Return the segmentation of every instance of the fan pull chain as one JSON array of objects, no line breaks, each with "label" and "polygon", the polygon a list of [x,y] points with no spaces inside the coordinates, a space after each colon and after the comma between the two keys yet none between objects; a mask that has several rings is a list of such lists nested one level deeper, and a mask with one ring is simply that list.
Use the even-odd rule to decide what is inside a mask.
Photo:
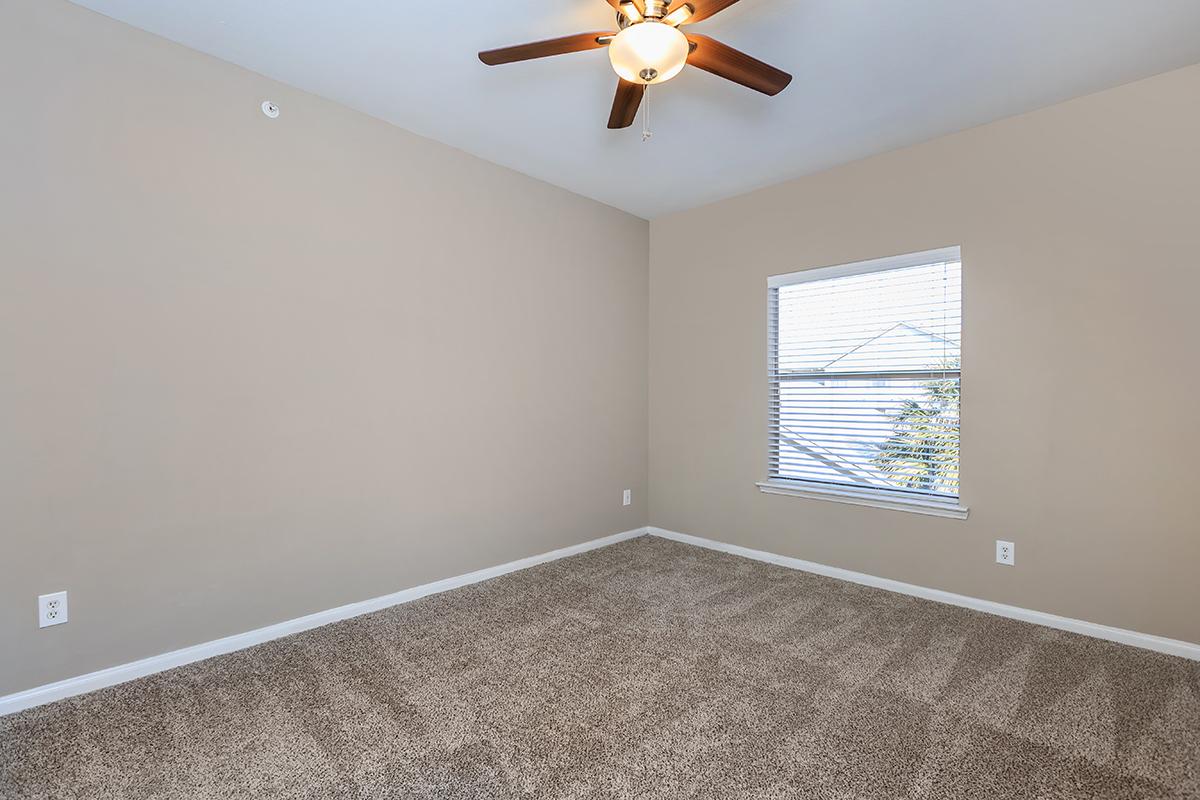
[{"label": "fan pull chain", "polygon": [[650,129],[650,86],[646,85],[643,101],[642,110],[642,120],[643,124],[642,131],[642,141],[645,142],[649,141],[653,135]]}]

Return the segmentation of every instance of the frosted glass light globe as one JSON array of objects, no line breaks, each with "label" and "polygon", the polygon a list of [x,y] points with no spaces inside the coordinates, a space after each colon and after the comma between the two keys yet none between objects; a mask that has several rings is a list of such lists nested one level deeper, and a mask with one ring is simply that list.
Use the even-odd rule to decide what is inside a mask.
[{"label": "frosted glass light globe", "polygon": [[689,44],[685,36],[673,26],[651,20],[626,27],[620,31],[609,45],[608,51],[613,68],[620,77],[627,81],[642,84],[661,83],[677,75],[683,67],[689,53]]}]

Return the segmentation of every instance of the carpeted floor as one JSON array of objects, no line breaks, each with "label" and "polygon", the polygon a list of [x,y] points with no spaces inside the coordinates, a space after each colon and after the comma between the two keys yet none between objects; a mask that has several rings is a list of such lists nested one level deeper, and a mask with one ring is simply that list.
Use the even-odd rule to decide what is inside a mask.
[{"label": "carpeted floor", "polygon": [[0,798],[780,798],[1108,798],[1200,798],[1200,664],[733,557],[656,538],[641,538],[176,670],[0,719]]}]

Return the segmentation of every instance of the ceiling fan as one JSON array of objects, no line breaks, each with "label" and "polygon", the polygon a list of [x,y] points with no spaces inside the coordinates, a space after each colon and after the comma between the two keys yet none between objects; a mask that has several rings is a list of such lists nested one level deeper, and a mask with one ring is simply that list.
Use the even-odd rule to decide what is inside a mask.
[{"label": "ceiling fan", "polygon": [[688,64],[769,95],[776,95],[790,83],[791,75],[704,35],[683,33],[678,27],[703,20],[734,4],[738,0],[605,0],[617,10],[618,32],[590,32],[481,52],[478,57],[485,65],[495,65],[599,48],[607,46],[611,63],[619,80],[607,127],[613,129],[629,127],[634,120],[647,86],[670,80]]}]

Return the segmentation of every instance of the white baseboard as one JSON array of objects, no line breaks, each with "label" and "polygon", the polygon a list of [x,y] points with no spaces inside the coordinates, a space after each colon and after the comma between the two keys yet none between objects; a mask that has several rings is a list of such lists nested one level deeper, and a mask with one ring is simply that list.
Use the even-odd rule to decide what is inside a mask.
[{"label": "white baseboard", "polygon": [[794,569],[992,614],[1185,658],[1200,661],[1200,644],[1196,644],[1065,617],[897,581],[694,536],[650,526],[647,530],[651,535]]},{"label": "white baseboard", "polygon": [[1074,619],[887,579],[653,527],[631,530],[538,555],[354,603],[250,631],[0,697],[0,716],[138,678],[392,606],[496,577],[647,534],[765,562],[957,606],[1199,661],[1200,645]]},{"label": "white baseboard", "polygon": [[391,594],[334,608],[243,633],[173,651],[0,697],[0,716],[121,683],[329,624],[460,587],[488,580],[509,573],[613,544],[647,534],[646,527],[631,530],[496,566],[414,587]]}]

